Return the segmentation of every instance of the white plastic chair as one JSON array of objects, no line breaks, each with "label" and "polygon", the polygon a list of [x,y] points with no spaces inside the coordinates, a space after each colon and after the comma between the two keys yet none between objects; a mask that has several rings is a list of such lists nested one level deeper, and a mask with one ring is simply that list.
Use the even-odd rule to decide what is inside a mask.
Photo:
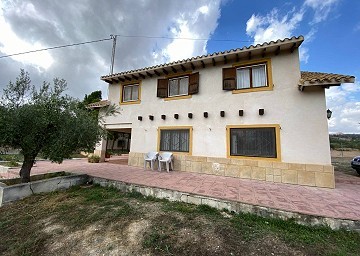
[{"label": "white plastic chair", "polygon": [[144,169],[146,169],[146,165],[148,161],[150,164],[151,169],[154,170],[154,164],[157,160],[158,154],[158,152],[149,152],[144,155]]},{"label": "white plastic chair", "polygon": [[169,152],[163,152],[158,155],[159,166],[159,170],[161,173],[161,164],[164,163],[166,164],[166,169],[168,173],[169,171],[169,166],[173,171],[173,153]]}]

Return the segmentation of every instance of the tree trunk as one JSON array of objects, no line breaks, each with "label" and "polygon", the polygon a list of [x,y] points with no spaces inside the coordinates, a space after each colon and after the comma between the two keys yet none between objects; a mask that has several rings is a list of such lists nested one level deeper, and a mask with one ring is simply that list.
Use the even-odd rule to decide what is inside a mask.
[{"label": "tree trunk", "polygon": [[19,174],[21,178],[22,183],[25,183],[30,182],[30,172],[32,167],[33,167],[35,159],[34,157],[26,156],[24,156],[24,160],[20,171]]}]

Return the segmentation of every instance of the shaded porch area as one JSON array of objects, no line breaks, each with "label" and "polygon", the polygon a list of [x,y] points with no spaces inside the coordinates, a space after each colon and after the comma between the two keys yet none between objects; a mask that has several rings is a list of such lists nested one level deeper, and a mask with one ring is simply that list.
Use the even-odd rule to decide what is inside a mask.
[{"label": "shaded porch area", "polygon": [[128,161],[129,155],[127,154],[123,154],[116,156],[117,155],[111,156],[109,157],[111,158],[107,158],[105,162],[106,163],[112,164],[123,165],[127,166],[128,165]]},{"label": "shaded porch area", "polygon": [[112,155],[122,154],[124,153],[128,154],[130,152],[131,136],[131,128],[126,128],[122,129],[108,129],[109,135],[106,141],[106,152]]},{"label": "shaded porch area", "polygon": [[[121,155],[127,156],[131,149],[131,135],[132,131],[131,124],[108,124],[104,126],[108,133],[106,139],[102,139],[95,147],[94,154],[100,156],[100,162],[104,162],[109,161],[110,158],[116,156],[123,156]],[[113,159],[113,163],[124,164],[125,162],[125,157]],[[127,160],[126,163],[127,165]]]}]

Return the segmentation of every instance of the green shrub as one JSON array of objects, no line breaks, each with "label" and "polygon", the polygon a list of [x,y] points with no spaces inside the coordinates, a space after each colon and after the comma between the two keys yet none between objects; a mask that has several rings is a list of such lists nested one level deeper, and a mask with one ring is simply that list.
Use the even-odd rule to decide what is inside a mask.
[{"label": "green shrub", "polygon": [[339,150],[350,149],[348,150],[355,149],[360,150],[360,135],[358,134],[337,134],[335,135],[330,135],[330,145],[331,149]]},{"label": "green shrub", "polygon": [[99,163],[100,161],[100,156],[94,155],[92,155],[88,157],[88,162],[91,163]]},{"label": "green shrub", "polygon": [[23,156],[19,154],[0,154],[0,160],[3,161],[9,161],[22,162],[23,160]]},{"label": "green shrub", "polygon": [[11,167],[17,167],[21,165],[15,160],[13,159],[9,161],[8,166]]}]

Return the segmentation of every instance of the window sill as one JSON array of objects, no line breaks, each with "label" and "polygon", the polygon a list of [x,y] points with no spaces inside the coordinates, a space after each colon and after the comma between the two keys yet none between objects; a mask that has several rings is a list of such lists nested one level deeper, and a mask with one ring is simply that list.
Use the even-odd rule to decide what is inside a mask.
[{"label": "window sill", "polygon": [[141,102],[141,100],[137,100],[137,101],[122,102],[120,102],[120,105],[127,105],[136,104],[140,104]]},{"label": "window sill", "polygon": [[181,155],[186,155],[190,156],[193,154],[190,152],[184,152],[170,151],[159,151],[160,153],[165,152],[169,152],[173,153],[174,156]]},{"label": "window sill", "polygon": [[257,160],[262,161],[266,161],[281,162],[281,158],[280,157],[274,158],[259,157],[243,156],[235,156],[229,155],[228,158],[235,159],[253,160],[255,161]]},{"label": "window sill", "polygon": [[164,101],[179,100],[183,99],[187,99],[192,98],[192,95],[184,95],[182,96],[176,96],[164,98]]},{"label": "window sill", "polygon": [[265,91],[269,91],[273,90],[273,86],[269,86],[265,87],[254,88],[242,89],[237,89],[232,91],[233,94],[247,93],[250,92]]}]

